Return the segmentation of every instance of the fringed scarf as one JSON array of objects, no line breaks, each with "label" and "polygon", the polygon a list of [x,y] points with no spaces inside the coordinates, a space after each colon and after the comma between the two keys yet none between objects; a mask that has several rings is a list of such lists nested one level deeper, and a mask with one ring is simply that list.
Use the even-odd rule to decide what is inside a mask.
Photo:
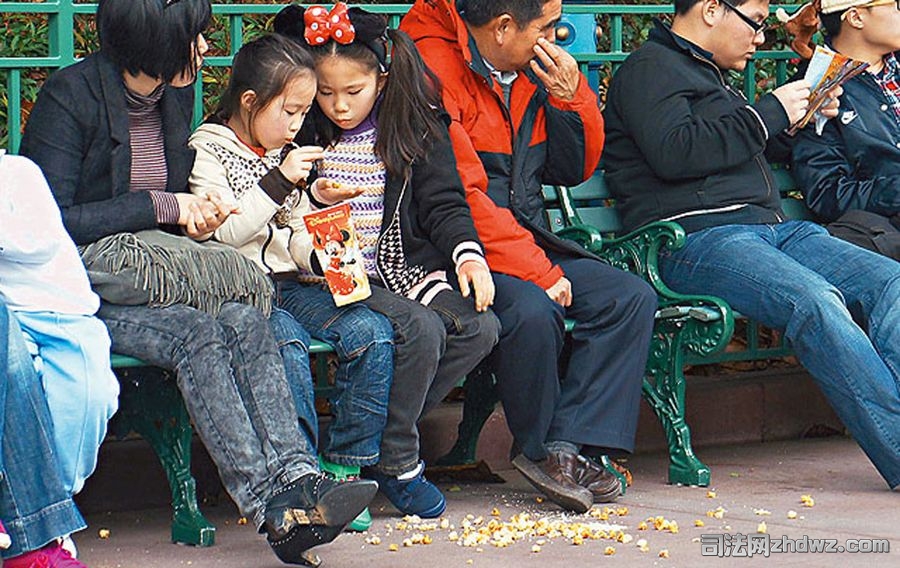
[{"label": "fringed scarf", "polygon": [[229,246],[211,242],[198,243],[187,237],[175,236],[156,229],[134,233],[121,233],[108,236],[79,249],[95,292],[110,303],[159,307],[183,303],[217,316],[222,304],[232,301],[253,305],[267,316],[271,313],[273,288],[271,280],[251,261]]}]

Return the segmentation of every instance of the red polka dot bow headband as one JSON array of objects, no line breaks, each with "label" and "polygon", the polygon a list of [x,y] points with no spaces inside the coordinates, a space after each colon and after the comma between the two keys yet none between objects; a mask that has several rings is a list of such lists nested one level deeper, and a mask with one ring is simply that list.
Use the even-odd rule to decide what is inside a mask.
[{"label": "red polka dot bow headband", "polygon": [[318,5],[309,7],[304,14],[304,22],[305,26],[304,37],[308,44],[314,46],[322,45],[332,40],[344,45],[352,43],[355,37],[355,29],[349,18],[347,4],[338,1],[330,12],[323,7]]}]

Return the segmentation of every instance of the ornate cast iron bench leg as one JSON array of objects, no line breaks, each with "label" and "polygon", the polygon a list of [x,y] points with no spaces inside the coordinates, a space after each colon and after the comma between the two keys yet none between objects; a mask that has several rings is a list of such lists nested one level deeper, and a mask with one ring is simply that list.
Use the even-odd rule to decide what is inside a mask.
[{"label": "ornate cast iron bench leg", "polygon": [[172,542],[202,546],[213,546],[215,539],[215,528],[201,513],[197,504],[196,485],[190,469],[192,430],[189,418],[175,380],[164,371],[151,368],[118,370],[122,387],[121,406],[123,426],[137,432],[150,444],[156,453],[166,474],[172,491],[173,509]]},{"label": "ornate cast iron bench leg", "polygon": [[648,376],[643,383],[643,395],[658,417],[664,429],[669,449],[669,483],[688,485],[708,486],[710,482],[710,469],[697,458],[692,449],[689,428],[685,421],[685,381],[682,361],[683,355],[680,343],[680,331],[671,329],[669,325],[658,323],[651,346],[651,351],[648,363]]},{"label": "ornate cast iron bench leg", "polygon": [[469,374],[463,386],[465,394],[462,419],[458,427],[458,438],[452,449],[444,456],[438,460],[436,465],[447,466],[474,463],[479,435],[499,399],[493,377],[487,364],[483,361],[476,369]]}]

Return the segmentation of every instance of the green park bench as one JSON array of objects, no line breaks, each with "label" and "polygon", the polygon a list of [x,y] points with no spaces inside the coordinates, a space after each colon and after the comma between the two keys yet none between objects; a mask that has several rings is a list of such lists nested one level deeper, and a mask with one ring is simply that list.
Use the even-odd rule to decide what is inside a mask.
[{"label": "green park bench", "polygon": [[[668,438],[670,457],[669,482],[702,486],[709,483],[709,470],[692,452],[688,426],[684,423],[684,365],[712,362],[726,354],[722,351],[732,335],[736,316],[725,303],[715,297],[678,295],[667,288],[659,277],[656,261],[659,250],[681,246],[685,234],[676,223],[656,223],[624,236],[600,172],[584,184],[573,188],[545,187],[550,226],[562,236],[575,239],[613,265],[643,276],[659,294],[660,301],[643,394],[660,418]],[[209,546],[214,543],[215,529],[198,510],[195,481],[190,470],[192,429],[180,393],[169,372],[150,368],[142,361],[114,354],[111,362],[122,383],[120,410],[110,428],[119,437],[135,431],[147,440],[158,455],[171,487],[174,513],[172,528],[172,542]],[[34,90],[31,77],[35,69],[57,69],[77,61],[76,22],[92,15],[97,4],[63,0],[40,2],[2,2],[0,8],[6,29],[7,18],[38,15],[44,24],[33,28],[47,33],[46,54],[11,56],[4,46],[0,54],[0,141],[12,152],[18,151],[28,103],[23,93]],[[564,18],[557,30],[558,43],[570,51],[595,88],[601,88],[601,77],[614,70],[629,54],[625,31],[635,18],[672,13],[672,4],[619,5],[572,1],[564,3]],[[489,373],[475,372],[464,384],[466,399],[458,441],[441,464],[472,463],[480,429],[496,404],[496,393]],[[277,12],[286,2],[266,4],[214,3],[213,12],[219,23],[224,22],[225,32],[217,36],[227,47],[227,54],[207,57],[206,66],[215,70],[229,66],[234,54],[246,40],[245,33],[256,22]],[[744,92],[753,100],[762,74],[779,83],[786,80],[791,52],[765,50],[750,61],[743,79]],[[326,398],[333,392],[327,381],[327,354],[333,350],[328,344],[314,341],[309,352],[315,356],[316,394]],[[409,4],[373,4],[365,7],[389,15],[392,26],[396,26]],[[206,68],[196,84],[195,122],[202,120]],[[788,349],[762,350],[751,347],[741,356],[748,359],[787,355]],[[41,44],[34,38],[20,38],[22,44]]]}]

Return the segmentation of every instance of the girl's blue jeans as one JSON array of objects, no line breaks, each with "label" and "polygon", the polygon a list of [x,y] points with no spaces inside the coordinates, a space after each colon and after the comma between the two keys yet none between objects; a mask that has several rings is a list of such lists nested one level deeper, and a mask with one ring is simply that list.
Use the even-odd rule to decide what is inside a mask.
[{"label": "girl's blue jeans", "polygon": [[[388,411],[388,401],[393,373],[393,333],[390,321],[360,303],[336,308],[332,295],[321,286],[301,284],[293,280],[281,280],[277,282],[276,303],[283,312],[273,312],[271,323],[285,361],[286,371],[304,431],[314,442],[316,437],[315,412],[308,358],[309,335],[334,346],[338,362],[335,379],[338,395],[331,401],[334,415],[328,430],[328,439],[319,445],[320,452],[329,462],[360,467],[375,464],[379,459],[379,451]],[[295,323],[285,319],[284,313],[292,315]]]}]

